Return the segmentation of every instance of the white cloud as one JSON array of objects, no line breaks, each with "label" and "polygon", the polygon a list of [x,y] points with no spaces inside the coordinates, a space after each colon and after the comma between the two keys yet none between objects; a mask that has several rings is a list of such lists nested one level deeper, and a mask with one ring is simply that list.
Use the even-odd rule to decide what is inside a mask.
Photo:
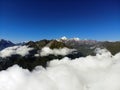
[{"label": "white cloud", "polygon": [[[51,54],[54,55],[58,56],[56,55],[63,55],[61,56],[67,55],[73,52],[74,50],[75,52],[75,49],[71,49],[64,47],[65,48],[55,49],[50,49],[49,47],[46,47],[42,48],[42,49],[40,53],[41,56],[47,56]],[[36,56],[37,56],[37,55],[36,54]]]},{"label": "white cloud", "polygon": [[50,62],[47,68],[45,69],[39,66],[32,72],[30,72],[27,70],[23,69],[18,66],[14,65],[16,66],[11,67],[7,70],[3,71],[0,72],[0,90],[120,90],[120,53],[119,53],[114,56],[113,56],[108,52],[105,51],[107,50],[103,50],[95,56],[91,56],[83,57],[72,60],[68,58],[64,58],[59,61],[57,59]]},{"label": "white cloud", "polygon": [[30,53],[28,52],[33,49],[32,48],[28,48],[28,46],[12,46],[14,47],[9,47],[4,49],[1,51],[0,52],[0,57],[4,57],[2,58],[8,57],[12,55],[18,54],[19,55],[24,56]]}]

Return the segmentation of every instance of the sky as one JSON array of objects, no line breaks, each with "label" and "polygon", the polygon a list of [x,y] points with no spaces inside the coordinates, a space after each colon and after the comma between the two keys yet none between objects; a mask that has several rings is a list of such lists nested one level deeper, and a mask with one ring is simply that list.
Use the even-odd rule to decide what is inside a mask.
[{"label": "sky", "polygon": [[32,40],[49,39],[59,38],[63,36],[70,38],[74,37],[78,37],[82,39],[106,40],[120,40],[120,1],[118,0],[0,0],[0,38],[11,40],[15,42]]}]

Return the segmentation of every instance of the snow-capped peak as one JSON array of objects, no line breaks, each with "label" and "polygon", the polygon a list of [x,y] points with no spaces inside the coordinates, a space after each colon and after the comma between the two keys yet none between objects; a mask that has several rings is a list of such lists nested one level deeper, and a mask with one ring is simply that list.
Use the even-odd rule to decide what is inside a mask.
[{"label": "snow-capped peak", "polygon": [[68,38],[64,36],[59,39],[61,40],[67,40],[68,41],[69,40],[80,41],[80,38],[76,37],[77,38]]},{"label": "snow-capped peak", "polygon": [[63,36],[62,38],[61,36],[61,40],[67,40],[67,37]]},{"label": "snow-capped peak", "polygon": [[72,38],[73,40],[78,41],[81,39],[79,38]]}]

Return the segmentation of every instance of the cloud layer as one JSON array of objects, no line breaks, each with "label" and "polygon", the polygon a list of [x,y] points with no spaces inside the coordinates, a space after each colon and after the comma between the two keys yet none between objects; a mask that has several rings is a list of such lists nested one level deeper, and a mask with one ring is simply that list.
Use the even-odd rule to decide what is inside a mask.
[{"label": "cloud layer", "polygon": [[[74,49],[69,49],[65,47],[64,48],[56,49],[50,49],[49,47],[46,47],[42,48],[42,49],[40,53],[41,57],[42,56],[55,55],[55,56],[60,55],[64,56],[69,54],[73,52],[74,51],[76,50]],[[36,56],[37,56],[37,55],[36,54]]]},{"label": "cloud layer", "polygon": [[24,56],[30,53],[28,52],[32,50],[32,48],[28,48],[28,46],[12,46],[14,47],[9,47],[4,49],[1,51],[0,52],[0,57],[5,58],[5,57],[9,57],[9,56],[18,54],[19,55]]},{"label": "cloud layer", "polygon": [[54,60],[49,63],[47,68],[45,69],[40,66],[36,67],[36,68],[33,72],[29,72],[28,70],[23,69],[16,65],[12,67],[11,66],[8,70],[2,71],[0,73],[0,90],[120,90],[120,53],[119,53],[114,56],[111,55],[111,53],[105,50],[102,50],[98,52],[96,56],[91,56],[83,57],[72,60],[68,58],[67,57],[60,60]]}]

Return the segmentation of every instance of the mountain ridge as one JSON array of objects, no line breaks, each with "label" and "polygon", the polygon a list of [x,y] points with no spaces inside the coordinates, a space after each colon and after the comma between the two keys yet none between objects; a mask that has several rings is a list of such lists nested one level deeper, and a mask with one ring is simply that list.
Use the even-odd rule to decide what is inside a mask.
[{"label": "mountain ridge", "polygon": [[[25,43],[15,44],[10,41],[9,40],[10,45],[8,45],[8,43],[8,41],[4,40],[5,43],[0,43],[1,44],[0,46],[7,46],[5,47],[0,52],[0,70],[6,70],[7,68],[16,64],[23,68],[27,69],[31,71],[37,66],[42,65],[40,66],[46,67],[48,63],[52,60],[56,59],[59,60],[65,57],[71,58],[71,60],[76,58],[89,56],[90,55],[96,55],[95,50],[97,48],[105,49],[103,48],[105,48],[112,53],[113,56],[119,52],[120,52],[120,41],[114,42],[104,41],[88,40],[84,40],[76,39],[78,40],[73,39],[67,40],[69,39],[63,40],[58,40],[52,39],[54,40],[49,40],[43,39],[45,40],[34,41],[30,41]],[[8,54],[8,56],[3,58],[2,59],[1,55],[5,55],[3,54]],[[43,54],[47,53],[46,55],[42,56],[41,57],[41,52],[45,53]],[[62,53],[66,51],[67,49],[67,52],[63,55]],[[25,52],[26,55],[23,55],[25,50]],[[23,47],[24,50],[22,50]],[[15,47],[18,46],[20,47]],[[45,48],[46,47],[48,48]]]},{"label": "mountain ridge", "polygon": [[8,47],[16,45],[14,43],[8,40],[0,39],[0,50],[4,49]]}]

